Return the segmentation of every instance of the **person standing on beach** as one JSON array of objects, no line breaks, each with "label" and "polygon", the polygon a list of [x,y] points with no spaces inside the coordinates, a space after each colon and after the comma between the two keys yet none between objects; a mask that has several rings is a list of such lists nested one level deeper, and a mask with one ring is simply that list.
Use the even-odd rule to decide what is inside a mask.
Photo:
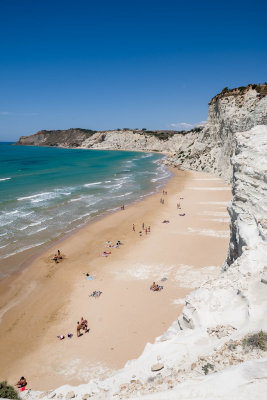
[{"label": "person standing on beach", "polygon": [[150,234],[150,226],[148,226],[148,231]]},{"label": "person standing on beach", "polygon": [[145,230],[146,235],[148,232],[147,227]]},{"label": "person standing on beach", "polygon": [[132,230],[135,231],[135,224],[133,224]]},{"label": "person standing on beach", "polygon": [[144,221],[142,224],[142,228],[144,231]]}]

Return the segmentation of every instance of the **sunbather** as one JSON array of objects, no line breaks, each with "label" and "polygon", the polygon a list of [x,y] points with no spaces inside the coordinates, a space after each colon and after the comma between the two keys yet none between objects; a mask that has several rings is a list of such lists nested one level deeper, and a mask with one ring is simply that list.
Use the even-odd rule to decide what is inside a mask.
[{"label": "sunbather", "polygon": [[57,257],[56,253],[52,259],[54,261],[56,262],[54,263],[58,263],[58,255]]},{"label": "sunbather", "polygon": [[107,257],[110,253],[111,255],[111,252],[107,252],[105,251],[100,255],[105,256]]},{"label": "sunbather", "polygon": [[90,297],[94,297],[94,298],[98,297],[103,293],[100,291],[92,291],[94,292],[90,295],[88,296]]},{"label": "sunbather", "polygon": [[154,281],[152,285],[151,284],[150,290],[155,291],[159,291],[163,289],[163,286],[159,286],[157,283],[156,285]]}]

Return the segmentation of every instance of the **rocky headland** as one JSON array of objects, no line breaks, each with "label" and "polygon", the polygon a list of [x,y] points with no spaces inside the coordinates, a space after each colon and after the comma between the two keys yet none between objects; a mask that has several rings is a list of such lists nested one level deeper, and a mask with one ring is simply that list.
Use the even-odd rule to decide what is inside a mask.
[{"label": "rocky headland", "polygon": [[[190,132],[160,135],[129,130],[121,131],[98,132],[91,134],[82,141],[79,147],[86,148],[158,151],[168,154],[165,163],[185,169],[203,170],[219,175],[232,184],[233,199],[229,205],[231,235],[228,252],[219,277],[205,282],[186,297],[183,312],[162,337],[158,337],[154,344],[147,344],[142,355],[137,359],[128,362],[124,368],[111,377],[102,381],[93,380],[84,385],[76,387],[64,386],[50,392],[28,392],[24,398],[105,399],[143,398],[148,399],[238,399],[247,400],[255,397],[260,400],[266,398],[267,356],[267,216],[267,110],[266,85],[249,85],[248,87],[231,90],[226,89],[210,101],[208,121],[204,129]],[[47,145],[42,132],[33,136],[42,138],[30,143],[31,137],[21,138],[18,144],[32,144]],[[56,145],[65,146],[65,142],[59,141]]]}]

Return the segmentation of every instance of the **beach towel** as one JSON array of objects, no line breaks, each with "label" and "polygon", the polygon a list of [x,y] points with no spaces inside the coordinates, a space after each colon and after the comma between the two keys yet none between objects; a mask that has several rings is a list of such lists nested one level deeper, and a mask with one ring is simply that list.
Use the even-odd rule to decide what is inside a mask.
[{"label": "beach towel", "polygon": [[167,279],[168,278],[164,277],[160,280],[163,282],[167,280]]},{"label": "beach towel", "polygon": [[89,280],[93,280],[93,277],[90,276],[86,278]]}]

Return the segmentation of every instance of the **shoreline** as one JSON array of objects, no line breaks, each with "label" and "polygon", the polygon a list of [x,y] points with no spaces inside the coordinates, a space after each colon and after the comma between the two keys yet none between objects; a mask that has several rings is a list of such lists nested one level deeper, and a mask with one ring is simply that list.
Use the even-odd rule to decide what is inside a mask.
[{"label": "shoreline", "polygon": [[[50,249],[56,246],[69,237],[75,234],[88,225],[119,211],[120,211],[120,206],[119,206],[109,210],[106,210],[100,214],[92,217],[87,221],[74,228],[68,233],[60,233],[59,237],[47,244],[38,251],[37,250],[36,245],[33,249],[34,253],[28,256],[26,260],[22,262],[16,270],[13,270],[8,274],[1,276],[0,274],[0,283],[4,280],[10,277],[15,274],[22,272],[24,270],[38,258],[42,256],[46,252]],[[134,200],[129,203],[125,203],[125,206],[128,207],[140,202],[149,197],[161,191],[168,181],[171,180],[174,175],[173,170],[176,168],[167,166],[166,167],[171,173],[169,177],[164,179],[161,185],[160,185],[153,191],[141,196],[135,200]],[[9,260],[7,258],[3,260]]]},{"label": "shoreline", "polygon": [[[88,220],[75,227],[66,233],[62,232],[58,237],[51,241],[47,243],[42,244],[40,249],[38,251],[38,246],[32,248],[18,253],[13,256],[4,258],[5,259],[0,260],[0,263],[8,263],[9,258],[14,258],[11,262],[11,272],[5,271],[0,274],[0,282],[15,274],[22,272],[24,270],[39,257],[50,249],[63,241],[72,235],[76,234],[79,230],[84,228],[87,225],[93,223],[98,220],[118,211],[120,210],[120,205],[111,209],[106,210],[99,214],[95,215]],[[170,176],[164,179],[159,186],[154,188],[152,192],[145,194],[130,202],[124,205],[128,207],[135,204],[140,201],[142,201],[148,197],[158,193],[173,176],[173,171],[175,167],[164,166],[170,171]],[[158,160],[158,164],[162,164],[164,165],[162,161],[168,156],[165,153],[149,151],[144,151],[134,150],[132,152],[161,154],[164,156],[162,159]],[[17,268],[13,265],[16,264],[16,258],[24,255],[28,253],[25,259]],[[59,148],[74,150],[95,150],[102,151],[101,149],[73,148],[59,146],[55,148]],[[122,151],[131,152],[132,150],[114,150],[104,149],[103,151]],[[49,146],[36,146],[30,145],[30,147],[42,147],[53,148],[55,147]],[[29,147],[28,145],[23,147]]]},{"label": "shoreline", "polygon": [[[10,288],[9,298],[12,308],[4,313],[0,331],[3,335],[3,360],[0,366],[5,368],[5,375],[1,374],[1,378],[16,379],[17,374],[29,376],[32,388],[52,388],[68,382],[75,384],[86,382],[97,364],[99,366],[98,377],[103,373],[109,373],[121,367],[130,359],[138,356],[147,342],[152,341],[166,330],[182,308],[181,300],[194,288],[197,273],[195,270],[209,267],[208,273],[212,273],[225,260],[229,237],[224,238],[204,236],[197,232],[183,232],[182,228],[189,218],[189,225],[193,223],[192,216],[184,219],[178,216],[175,203],[177,194],[192,190],[185,188],[188,181],[197,185],[201,184],[201,177],[206,176],[202,183],[215,186],[213,176],[201,173],[176,170],[174,175],[165,185],[168,189],[165,206],[159,204],[160,191],[150,195],[128,206],[124,211],[114,212],[88,224],[61,241],[61,252],[67,255],[63,262],[56,265],[50,262],[52,247],[58,247],[56,243],[35,260],[22,273],[12,279],[6,278],[6,286]],[[79,340],[74,336],[71,340],[59,342],[55,335],[65,330],[73,329],[81,313],[89,320],[90,332]],[[218,185],[226,189],[212,193],[201,189],[187,198],[187,206],[193,210],[206,207],[208,212],[213,207],[193,204],[197,193],[202,198],[231,198],[230,189],[217,177]],[[114,249],[109,257],[99,257],[99,252],[106,240],[118,240],[121,237],[124,244],[120,249]],[[146,219],[151,226],[151,234],[140,237],[131,230],[132,221]],[[214,244],[218,251],[210,248],[210,254],[201,255],[196,253],[197,259],[194,265],[194,255],[190,255],[190,249],[194,240],[196,246]],[[150,292],[148,286],[152,279],[160,279],[156,276],[168,275],[163,291],[159,293]],[[65,356],[71,364],[78,357],[77,365],[73,366],[77,373],[76,379],[66,372],[67,365],[61,363]],[[103,290],[103,295],[98,299],[87,299],[88,282],[92,290]],[[82,274],[87,268],[91,274],[96,274],[96,279],[89,283]],[[195,276],[191,285],[180,281],[191,275]],[[180,276],[178,281],[172,282],[171,276],[176,274],[180,267]],[[212,270],[207,260],[214,261],[219,254],[219,259]],[[84,345],[88,348],[90,361],[84,357]],[[160,224],[165,216],[171,219],[169,224]],[[35,365],[42,364],[41,370],[37,374]],[[62,359],[55,359],[55,353],[60,352]],[[20,303],[12,303],[12,299],[18,301],[21,295]],[[8,299],[7,290],[3,290],[4,296]],[[23,309],[23,319],[18,310]],[[207,222],[203,225],[211,226],[212,222]],[[161,254],[160,246],[163,246],[164,254]],[[201,226],[200,216],[197,225]],[[176,244],[177,234],[180,240]],[[153,323],[151,317],[157,318]],[[46,306],[43,310],[44,299]],[[9,356],[7,361],[7,347]],[[139,271],[139,276],[134,276]],[[88,242],[88,236],[92,242]]]}]

